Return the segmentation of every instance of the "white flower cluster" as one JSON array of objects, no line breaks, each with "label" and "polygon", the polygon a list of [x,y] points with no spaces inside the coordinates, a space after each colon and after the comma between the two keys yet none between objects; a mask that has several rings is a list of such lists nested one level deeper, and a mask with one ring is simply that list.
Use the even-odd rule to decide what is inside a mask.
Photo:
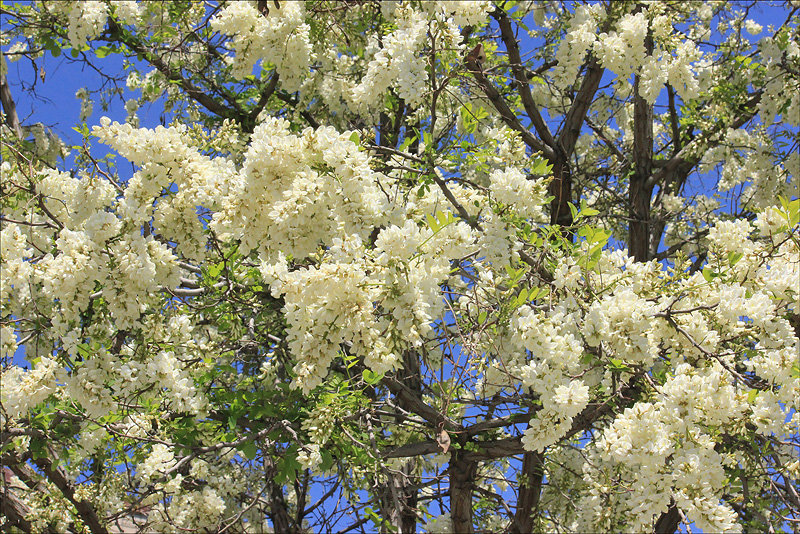
[{"label": "white flower cluster", "polygon": [[320,450],[320,445],[315,443],[304,445],[298,454],[297,459],[298,463],[305,469],[316,470],[322,461]]},{"label": "white flower cluster", "polygon": [[435,9],[448,15],[452,15],[453,23],[458,26],[462,27],[479,25],[485,22],[488,14],[492,10],[492,5],[491,1],[485,0],[437,0],[435,3]]},{"label": "white flower cluster", "polygon": [[604,16],[604,8],[602,4],[594,4],[592,5],[581,5],[577,7],[570,21],[570,29],[562,41],[556,53],[557,66],[552,70],[553,80],[559,88],[566,88],[575,83],[579,68],[583,65],[586,54],[597,40],[595,32],[597,28],[597,21]]},{"label": "white flower cluster", "polygon": [[53,11],[68,15],[68,26],[67,31],[69,40],[73,47],[80,49],[87,44],[87,40],[92,39],[102,33],[108,16],[106,3],[99,0],[86,0],[81,2],[63,1],[53,2]]},{"label": "white flower cluster", "polygon": [[[650,320],[654,306],[636,294],[631,287],[620,287],[614,294],[592,304],[585,318],[584,336],[589,346],[598,346],[603,342],[603,346],[620,359],[628,361],[641,362],[647,365],[653,364],[647,334],[650,330]],[[613,337],[605,336],[606,332],[616,332]]]},{"label": "white flower cluster", "polygon": [[709,169],[722,162],[721,176],[717,187],[721,191],[727,191],[744,184],[742,204],[751,208],[765,209],[773,205],[777,195],[789,198],[796,196],[800,187],[795,178],[800,160],[800,154],[792,154],[784,161],[774,159],[775,148],[772,138],[763,130],[747,131],[743,129],[728,129],[721,144],[709,150],[703,157],[704,169]]},{"label": "white flower cluster", "polygon": [[0,397],[5,412],[12,419],[26,416],[29,410],[45,400],[56,391],[56,374],[58,370],[58,364],[54,359],[42,357],[36,364],[32,370],[26,371],[19,367],[12,366],[2,371],[3,386],[0,390]]},{"label": "white flower cluster", "polygon": [[417,53],[424,42],[429,24],[424,14],[414,9],[400,7],[396,11],[396,19],[397,29],[383,39],[383,46],[370,62],[365,75],[349,96],[352,108],[361,113],[366,113],[382,103],[383,96],[389,88],[395,89],[400,97],[413,106],[420,104],[426,89],[426,59]]},{"label": "white flower cluster", "polygon": [[625,467],[633,477],[636,497],[630,502],[629,512],[637,530],[651,526],[654,515],[665,511],[672,497],[688,517],[704,530],[721,532],[736,531],[735,513],[727,506],[718,502],[725,487],[724,461],[714,449],[715,444],[710,435],[702,433],[700,424],[725,425],[742,415],[746,408],[743,402],[746,396],[736,392],[728,374],[719,365],[699,370],[687,364],[681,364],[676,367],[674,376],[665,383],[654,403],[642,402],[618,416],[596,445],[602,459]]},{"label": "white flower cluster", "polygon": [[617,24],[617,30],[610,33],[602,33],[597,36],[597,40],[593,45],[592,50],[602,65],[616,73],[620,78],[628,78],[644,63],[646,56],[646,48],[644,42],[648,32],[648,21],[646,12],[640,11],[634,14],[629,13],[624,15]]},{"label": "white flower cluster", "polygon": [[511,167],[504,170],[496,170],[490,176],[491,184],[490,189],[493,197],[503,204],[511,206],[524,218],[541,221],[544,216],[542,209],[546,192],[546,188],[541,180],[534,180],[527,177],[517,168]]},{"label": "white flower cluster", "polygon": [[282,87],[291,92],[297,91],[308,74],[311,61],[311,45],[309,41],[310,27],[305,22],[305,3],[298,1],[286,1],[280,3],[280,9],[270,9],[266,16],[262,15],[251,2],[232,2],[227,4],[222,11],[211,20],[211,27],[216,31],[234,37],[232,44],[235,52],[233,59],[233,75],[239,79],[252,74],[253,68],[260,60],[274,64],[281,79]]},{"label": "white flower cluster", "polygon": [[[765,37],[759,41],[758,47],[766,67],[765,75],[767,80],[762,97],[758,105],[759,114],[764,124],[768,125],[781,120],[788,125],[796,127],[800,124],[800,82],[796,76],[790,76],[783,67],[789,61],[797,61],[800,56],[800,47],[797,36],[797,28],[787,28],[789,38],[781,45],[781,38]],[[798,169],[797,164],[789,168]]]},{"label": "white flower cluster", "polygon": [[574,314],[562,308],[546,317],[526,305],[520,308],[514,324],[512,342],[520,348],[530,352],[532,360],[520,368],[522,383],[540,397],[544,407],[531,422],[523,437],[523,444],[526,449],[542,451],[559,440],[570,429],[574,417],[585,408],[589,400],[589,387],[581,380],[575,380],[571,378],[581,368],[580,359],[583,349]]},{"label": "white flower cluster", "polygon": [[[17,224],[8,224],[0,232],[0,257],[3,261],[3,274],[0,278],[0,305],[5,313],[7,311],[13,314],[19,314],[22,306],[30,301],[30,290],[29,281],[32,270],[31,263],[25,260],[31,256],[33,250],[29,248],[28,241]],[[4,343],[10,343],[9,339],[4,337]]]},{"label": "white flower cluster", "polygon": [[446,280],[450,271],[449,259],[466,255],[473,240],[468,226],[463,223],[449,224],[434,235],[429,228],[421,228],[409,219],[402,227],[392,225],[380,233],[375,247],[375,262],[380,266],[375,275],[382,289],[382,307],[392,314],[389,319],[392,329],[396,329],[398,338],[413,347],[420,347],[424,338],[433,331],[430,324],[444,310],[439,284]]},{"label": "white flower cluster", "polygon": [[75,97],[81,101],[81,109],[78,121],[81,122],[85,122],[87,118],[91,115],[93,108],[93,103],[91,99],[91,96],[86,88],[81,88],[76,92]]},{"label": "white flower cluster", "polygon": [[145,461],[138,465],[137,476],[143,483],[148,483],[162,475],[166,471],[171,468],[176,464],[174,453],[170,448],[163,444],[157,442],[153,447],[151,452]]},{"label": "white flower cluster", "polygon": [[228,193],[220,199],[221,207],[210,226],[221,235],[241,239],[244,250],[258,250],[266,257],[274,257],[280,251],[295,258],[303,258],[315,252],[320,244],[332,245],[332,241],[342,230],[347,234],[356,233],[365,241],[371,229],[383,223],[389,208],[388,200],[377,185],[378,174],[369,167],[367,155],[359,150],[348,134],[340,134],[332,128],[307,129],[300,135],[291,134],[289,122],[282,119],[270,119],[256,127],[245,155],[244,167],[230,179]]},{"label": "white flower cluster", "polygon": [[[701,59],[702,54],[690,40],[673,42],[671,19],[664,15],[649,15],[646,10],[633,14],[626,14],[617,24],[617,31],[599,34],[592,48],[601,65],[615,73],[620,79],[627,79],[634,73],[641,75],[639,91],[643,98],[651,103],[655,102],[665,83],[670,83],[684,100],[699,97],[699,82],[691,64]],[[653,33],[654,49],[652,54],[648,54],[645,39],[649,29]],[[674,56],[669,50],[674,49]]]},{"label": "white flower cluster", "polygon": [[134,0],[109,0],[109,5],[115,10],[115,14],[123,23],[136,26],[141,22],[142,14],[142,7],[138,1]]},{"label": "white flower cluster", "polygon": [[[363,257],[366,251],[356,235],[348,241],[336,241],[330,252],[330,259],[318,266],[290,272],[281,256],[276,264],[262,263],[262,272],[275,295],[283,295],[286,302],[285,311],[290,327],[290,347],[297,360],[294,385],[308,392],[322,382],[334,357],[347,345],[350,353],[364,356],[366,365],[376,373],[386,373],[399,365],[396,349],[397,344],[419,346],[424,336],[432,332],[431,325],[443,308],[438,286],[449,274],[448,258],[457,257],[472,240],[465,225],[453,225],[433,236],[430,230],[422,230],[411,220],[402,227],[391,226],[380,232],[375,248],[375,259],[365,265]],[[376,313],[376,303],[387,312],[383,318]],[[389,338],[383,333],[388,330],[394,333]]]},{"label": "white flower cluster", "polygon": [[[111,123],[107,118],[102,118],[100,127],[95,127],[93,131],[102,142],[108,144],[140,168],[128,182],[123,198],[117,203],[117,211],[123,220],[134,225],[140,225],[153,219],[155,228],[161,235],[177,243],[177,251],[186,257],[196,259],[202,258],[205,253],[205,242],[203,222],[197,217],[197,208],[199,204],[211,208],[216,207],[223,193],[227,188],[226,184],[233,171],[233,163],[223,158],[209,159],[188,143],[185,127],[177,128],[136,129],[130,124]],[[174,194],[168,193],[171,185],[177,189]]]},{"label": "white flower cluster", "polygon": [[271,285],[273,294],[283,294],[286,302],[285,311],[287,321],[291,326],[289,340],[291,351],[299,361],[294,370],[296,376],[293,383],[307,394],[327,376],[329,364],[338,355],[346,341],[353,343],[353,352],[368,356],[368,365],[377,367],[381,373],[394,367],[396,356],[388,352],[377,328],[373,312],[373,302],[377,295],[376,289],[369,287],[364,269],[355,264],[325,263],[318,268],[312,267],[290,273],[283,268],[276,271],[265,265],[262,269]]}]

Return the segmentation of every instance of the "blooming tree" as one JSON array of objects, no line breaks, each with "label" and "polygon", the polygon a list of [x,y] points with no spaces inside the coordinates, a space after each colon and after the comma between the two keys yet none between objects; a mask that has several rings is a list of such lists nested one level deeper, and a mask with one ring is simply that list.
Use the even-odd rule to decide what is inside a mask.
[{"label": "blooming tree", "polygon": [[[3,364],[0,415],[4,527],[24,532],[106,532],[124,518],[146,532],[672,532],[693,527],[709,532],[800,530],[800,366],[800,204],[798,193],[800,102],[799,6],[789,1],[771,27],[757,24],[754,3],[625,2],[355,1],[141,1],[36,2],[2,8],[1,94],[3,107],[0,318]],[[83,142],[68,159],[60,139],[16,116],[9,66],[16,60],[38,62],[53,56],[92,67],[105,85],[80,91]],[[125,103],[127,117],[92,119],[93,103],[122,97],[121,83],[137,95]],[[137,110],[157,100],[168,126],[140,129]],[[102,58],[123,57],[124,72],[109,72]]]}]

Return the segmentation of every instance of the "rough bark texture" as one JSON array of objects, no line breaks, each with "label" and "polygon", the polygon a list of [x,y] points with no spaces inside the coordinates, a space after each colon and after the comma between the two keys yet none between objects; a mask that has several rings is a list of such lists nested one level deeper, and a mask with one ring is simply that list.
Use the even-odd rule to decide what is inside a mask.
[{"label": "rough bark texture", "polygon": [[[634,84],[634,169],[630,176],[629,191],[629,238],[628,245],[630,253],[636,262],[644,262],[649,260],[650,250],[650,204],[653,187],[647,183],[652,171],[653,151],[653,105],[646,101],[640,94],[640,76],[636,74]],[[652,53],[653,45],[652,37],[648,36],[645,41],[648,53]]]},{"label": "rough bark texture", "polygon": [[543,454],[536,452],[526,452],[523,456],[522,473],[524,477],[524,483],[520,484],[519,496],[513,522],[509,529],[511,534],[526,534],[532,532],[542,490],[544,458]]},{"label": "rough bark texture", "polygon": [[[410,457],[399,473],[392,473],[383,499],[384,518],[401,534],[415,534],[417,530],[417,517],[418,491],[411,488],[419,481],[413,474],[416,459]],[[419,354],[413,351],[407,351],[404,355],[404,366],[397,374],[397,380],[405,386],[404,390],[405,396],[398,397],[400,408],[412,412],[423,403],[422,398],[422,384]]]},{"label": "rough bark texture", "polygon": [[457,450],[452,454],[449,468],[451,517],[453,532],[460,534],[474,534],[472,500],[473,487],[477,470],[477,462],[465,459],[462,450]]}]

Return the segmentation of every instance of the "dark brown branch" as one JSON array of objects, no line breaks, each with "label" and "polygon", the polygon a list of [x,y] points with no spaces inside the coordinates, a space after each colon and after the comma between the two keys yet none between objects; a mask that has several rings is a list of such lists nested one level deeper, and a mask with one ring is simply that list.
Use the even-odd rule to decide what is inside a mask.
[{"label": "dark brown branch", "polygon": [[[648,255],[650,242],[650,205],[653,187],[647,187],[647,181],[652,172],[653,149],[653,121],[654,117],[653,106],[641,96],[640,75],[636,74],[634,82],[634,127],[633,170],[629,182],[628,214],[630,218],[628,248],[635,261],[644,262],[650,259]],[[648,54],[652,54],[653,46],[653,37],[649,35],[644,39]]]},{"label": "dark brown branch", "polygon": [[258,115],[265,107],[269,99],[274,93],[278,82],[279,76],[276,70],[270,78],[268,85],[262,92],[258,102],[250,112],[248,116],[251,122],[254,123]]},{"label": "dark brown branch", "polygon": [[[109,20],[109,28],[110,36],[106,40],[113,42],[116,41],[123,43],[136,53],[141,55],[170,81],[178,82],[180,86],[186,93],[191,98],[203,106],[212,113],[224,118],[230,118],[232,114],[231,110],[212,98],[204,91],[195,86],[176,69],[171,68],[164,60],[148,50],[137,41],[132,39],[125,39],[118,25],[111,17]],[[236,110],[240,112],[243,110]]]},{"label": "dark brown branch", "polygon": [[678,528],[681,519],[679,510],[673,501],[667,512],[662,513],[656,523],[654,529],[654,534],[673,534]]},{"label": "dark brown branch", "polygon": [[544,475],[544,454],[537,452],[526,452],[523,457],[522,469],[521,473],[523,477],[521,481],[514,519],[509,531],[510,533],[526,534],[533,531],[534,517],[539,506]]},{"label": "dark brown branch", "polygon": [[584,121],[589,108],[599,87],[604,71],[596,59],[592,59],[589,63],[580,88],[569,110],[565,119],[564,126],[558,138],[558,143],[565,156],[572,154],[576,143],[580,135],[581,127]]},{"label": "dark brown branch", "polygon": [[532,151],[541,152],[545,158],[551,161],[555,160],[556,154],[554,150],[535,137],[529,130],[522,125],[493,84],[487,79],[477,62],[467,59],[467,65],[474,76],[476,81],[508,127],[520,133],[523,141]]},{"label": "dark brown branch", "polygon": [[682,147],[682,142],[680,136],[680,127],[676,109],[675,96],[675,92],[673,88],[670,84],[667,84],[668,98],[668,103],[673,142],[673,155],[678,153]]},{"label": "dark brown branch", "polygon": [[442,414],[437,410],[428,405],[415,395],[412,390],[407,387],[395,378],[386,376],[382,381],[383,385],[387,386],[397,399],[400,404],[406,409],[412,411],[421,417],[430,424],[432,428],[440,428],[442,424],[446,430],[460,430],[461,426],[450,418]]},{"label": "dark brown branch", "polygon": [[622,152],[604,133],[599,125],[594,124],[588,117],[585,121],[588,126],[592,129],[595,134],[609,149],[617,158],[624,166],[627,162],[627,157]]},{"label": "dark brown branch", "polygon": [[552,134],[543,119],[532,97],[526,69],[522,62],[519,46],[508,16],[505,11],[497,7],[491,14],[498,22],[501,32],[501,37],[506,47],[511,68],[518,86],[524,107],[539,136],[545,144],[555,150],[555,141]]},{"label": "dark brown branch", "polygon": [[477,472],[477,461],[468,458],[469,454],[463,450],[457,450],[452,454],[450,463],[447,470],[449,475],[450,485],[450,510],[453,532],[461,534],[470,534],[474,533],[472,499],[473,487]]}]

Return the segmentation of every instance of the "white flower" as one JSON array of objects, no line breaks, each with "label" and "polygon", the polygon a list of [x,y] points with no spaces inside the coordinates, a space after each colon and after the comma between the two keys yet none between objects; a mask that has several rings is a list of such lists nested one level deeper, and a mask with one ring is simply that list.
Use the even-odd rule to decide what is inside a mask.
[{"label": "white flower", "polygon": [[308,469],[314,471],[316,471],[322,461],[320,450],[320,445],[316,444],[309,444],[303,446],[297,456],[297,460],[304,469]]},{"label": "white flower", "polygon": [[304,22],[305,14],[305,3],[296,1],[281,2],[281,9],[271,9],[265,17],[250,2],[233,2],[226,5],[224,9],[211,20],[211,25],[214,30],[234,37],[232,44],[235,52],[233,60],[233,73],[238,79],[252,74],[253,68],[257,62],[267,62],[275,64],[284,89],[290,92],[298,91],[304,78],[308,76],[311,59],[310,26]]},{"label": "white flower", "polygon": [[762,26],[751,19],[747,19],[744,24],[745,29],[749,34],[754,36],[762,32],[763,28]]}]

